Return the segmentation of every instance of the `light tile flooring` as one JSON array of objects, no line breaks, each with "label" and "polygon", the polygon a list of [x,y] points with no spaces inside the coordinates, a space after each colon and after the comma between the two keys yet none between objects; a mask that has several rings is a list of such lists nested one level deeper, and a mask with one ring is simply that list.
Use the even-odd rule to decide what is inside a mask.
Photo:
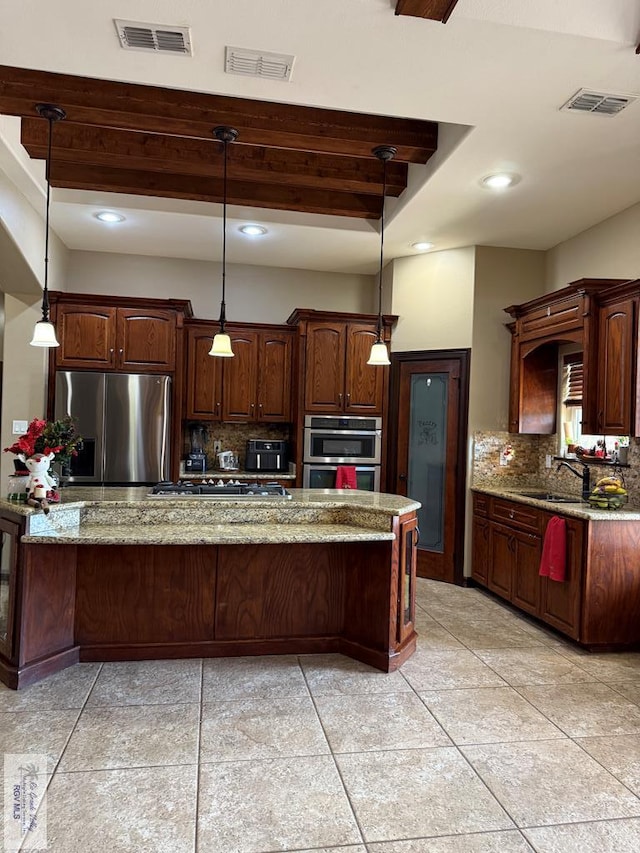
[{"label": "light tile flooring", "polygon": [[398,672],[386,675],[341,656],[303,656],[79,665],[21,692],[0,689],[0,751],[47,753],[51,775],[47,796],[49,850],[61,853],[258,853],[285,851],[330,853],[634,853],[640,850],[640,654],[588,654],[513,612],[480,591],[419,580],[417,629],[420,635],[418,651]]}]

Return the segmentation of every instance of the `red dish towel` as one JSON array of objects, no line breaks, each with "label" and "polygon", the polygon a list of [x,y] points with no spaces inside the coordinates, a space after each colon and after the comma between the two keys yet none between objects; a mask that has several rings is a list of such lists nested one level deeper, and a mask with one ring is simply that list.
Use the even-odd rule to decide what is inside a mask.
[{"label": "red dish towel", "polygon": [[338,466],[336,474],[336,489],[357,489],[357,481],[356,470],[354,466]]},{"label": "red dish towel", "polygon": [[562,582],[565,580],[566,564],[566,520],[555,515],[550,520],[547,526],[543,546],[539,575],[550,577],[550,580]]}]

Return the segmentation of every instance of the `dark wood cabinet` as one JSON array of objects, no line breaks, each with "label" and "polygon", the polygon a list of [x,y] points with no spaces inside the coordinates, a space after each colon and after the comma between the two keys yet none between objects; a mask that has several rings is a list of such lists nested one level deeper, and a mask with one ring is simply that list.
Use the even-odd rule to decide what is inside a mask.
[{"label": "dark wood cabinet", "polygon": [[218,329],[217,322],[188,323],[186,348],[187,354],[185,415],[187,419],[232,422],[291,422],[291,383],[294,330],[279,327],[227,325],[227,331],[230,335],[234,358],[222,359],[209,356],[212,339]]},{"label": "dark wood cabinet", "polygon": [[198,420],[220,421],[222,416],[222,359],[209,356],[214,332],[210,325],[194,325],[189,326],[186,331],[186,345],[187,365],[185,417],[189,419]]},{"label": "dark wood cabinet", "polygon": [[367,364],[371,348],[376,339],[376,328],[371,323],[327,322],[310,322],[307,327],[306,355],[305,412],[364,414],[382,415],[383,401],[384,372],[380,367],[371,366]]},{"label": "dark wood cabinet", "polygon": [[474,495],[474,513],[472,517],[472,575],[475,580],[484,585],[488,585],[488,581],[489,567],[491,563],[490,544],[489,540],[490,536],[490,522],[486,516],[486,512],[478,512],[476,498],[481,496]]},{"label": "dark wood cabinet", "polygon": [[584,521],[565,517],[567,540],[567,559],[565,575],[565,581],[561,583],[553,581],[546,577],[540,578],[540,617],[546,622],[574,639],[579,640],[582,576],[583,578],[583,557]]},{"label": "dark wood cabinet", "polygon": [[[547,526],[553,515],[550,511],[519,502],[475,492],[473,496],[472,547],[472,576],[475,582],[489,589],[523,611],[538,618],[568,636],[585,644],[632,643],[640,640],[640,628],[633,626],[631,616],[624,617],[621,601],[625,598],[618,592],[608,591],[607,596],[617,601],[617,616],[613,611],[606,616],[603,629],[601,578],[614,557],[602,545],[602,539],[616,522],[591,522],[565,515],[567,542],[565,579],[561,583],[539,575],[543,541]],[[624,547],[627,561],[633,564],[633,522],[626,522]],[[640,605],[640,582],[624,580],[634,606]],[[625,613],[632,613],[632,605],[626,605]],[[622,629],[619,624],[625,617],[627,623]]]},{"label": "dark wood cabinet", "polygon": [[417,517],[401,519],[399,525],[400,553],[398,572],[398,619],[397,642],[402,645],[414,634],[415,626],[415,584],[417,561],[417,547],[419,534],[417,524]]},{"label": "dark wood cabinet", "polygon": [[581,279],[560,290],[549,293],[523,304],[510,306],[505,309],[515,321],[507,325],[512,334],[509,416],[509,431],[527,434],[555,434],[558,403],[558,374],[559,346],[570,343],[578,345],[583,351],[584,382],[583,415],[586,432],[603,432],[595,428],[596,396],[596,380],[600,358],[598,319],[600,301],[626,282],[615,279]]},{"label": "dark wood cabinet", "polygon": [[85,304],[59,304],[55,318],[60,344],[55,356],[57,369],[88,369],[104,371],[147,372],[172,372],[175,368],[176,338],[176,311],[146,308],[123,308]]},{"label": "dark wood cabinet", "polygon": [[14,660],[16,638],[15,633],[15,622],[19,541],[22,532],[20,524],[0,517],[0,654],[9,660]]},{"label": "dark wood cabinet", "polygon": [[636,392],[634,380],[634,357],[636,300],[628,298],[617,302],[602,305],[599,312],[599,318],[597,392],[597,434],[614,435],[635,435],[635,418]]}]

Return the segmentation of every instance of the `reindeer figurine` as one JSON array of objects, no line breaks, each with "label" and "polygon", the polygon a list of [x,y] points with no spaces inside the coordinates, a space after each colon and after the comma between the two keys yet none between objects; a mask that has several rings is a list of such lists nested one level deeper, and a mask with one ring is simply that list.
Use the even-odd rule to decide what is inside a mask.
[{"label": "reindeer figurine", "polygon": [[56,456],[52,451],[47,454],[37,453],[27,458],[24,454],[17,454],[29,471],[30,475],[27,482],[27,505],[41,507],[46,514],[50,511],[47,499],[47,493],[56,490],[56,481],[48,474],[51,463]]}]

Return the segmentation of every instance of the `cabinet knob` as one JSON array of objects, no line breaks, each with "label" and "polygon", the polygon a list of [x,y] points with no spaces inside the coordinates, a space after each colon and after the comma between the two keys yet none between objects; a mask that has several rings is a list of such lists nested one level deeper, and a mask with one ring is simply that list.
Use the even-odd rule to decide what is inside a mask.
[{"label": "cabinet knob", "polygon": [[109,354],[113,354],[114,352],[114,348],[110,348],[109,352],[111,353]]},{"label": "cabinet knob", "polygon": [[255,404],[253,403],[250,404],[251,409],[254,409],[255,408]]},{"label": "cabinet knob", "polygon": [[119,351],[120,354],[123,354],[124,351],[123,348],[120,348]]},{"label": "cabinet knob", "polygon": [[349,391],[346,395],[346,400],[348,406],[350,403],[350,393]]},{"label": "cabinet knob", "polygon": [[339,392],[338,397],[340,403],[342,403],[342,399],[343,395],[341,392]]},{"label": "cabinet knob", "polygon": [[514,517],[514,512],[515,511],[511,510],[509,512],[509,516],[512,520]]}]

